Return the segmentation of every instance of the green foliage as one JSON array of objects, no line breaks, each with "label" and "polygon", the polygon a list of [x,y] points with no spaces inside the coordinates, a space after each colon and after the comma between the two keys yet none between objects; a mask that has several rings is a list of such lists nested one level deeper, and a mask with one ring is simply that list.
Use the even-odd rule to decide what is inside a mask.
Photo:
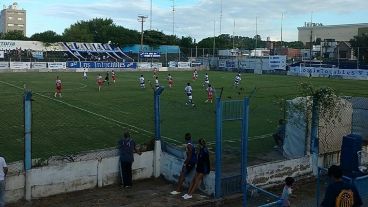
[{"label": "green foliage", "polygon": [[10,31],[4,34],[2,34],[0,35],[0,39],[7,40],[27,40],[27,37],[23,35],[23,32],[22,31],[14,30],[15,31]]},{"label": "green foliage", "polygon": [[[363,62],[368,63],[368,36],[367,34],[363,34],[359,36],[356,36],[352,39],[350,41],[351,45],[353,48],[356,55],[359,53],[359,60],[361,61],[365,61]],[[359,51],[358,53],[358,49],[359,47]]]},{"label": "green foliage", "polygon": [[57,34],[56,32],[50,30],[40,33],[36,33],[32,35],[29,39],[35,41],[40,41],[46,43],[53,43],[62,41],[63,37],[62,36]]}]

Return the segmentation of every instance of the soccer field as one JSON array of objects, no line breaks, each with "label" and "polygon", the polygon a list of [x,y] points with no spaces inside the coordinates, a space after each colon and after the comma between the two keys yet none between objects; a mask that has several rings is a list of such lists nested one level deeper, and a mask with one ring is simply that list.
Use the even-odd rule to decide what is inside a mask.
[{"label": "soccer field", "polygon": [[[96,83],[96,77],[99,73],[88,73],[88,80],[82,80],[82,73],[0,73],[1,118],[0,123],[0,153],[10,161],[22,160],[23,154],[23,120],[22,97],[24,84],[33,91],[32,158],[46,158],[53,155],[68,155],[88,150],[108,148],[116,146],[118,140],[124,130],[129,129],[136,141],[141,144],[150,142],[153,138],[154,129],[153,118],[153,91],[148,84],[148,80],[153,81],[152,72],[118,72],[116,84],[105,85],[99,93]],[[208,72],[211,84],[217,89],[224,87],[222,100],[240,99],[251,94],[249,144],[249,153],[253,156],[271,150],[274,143],[271,135],[277,126],[277,121],[285,116],[279,99],[291,99],[299,95],[298,87],[301,82],[310,82],[315,86],[329,86],[335,88],[340,95],[368,97],[368,81],[342,80],[318,78],[313,79],[287,76],[242,74],[241,86],[244,90],[234,89],[232,86],[235,74],[228,72]],[[195,141],[199,138],[205,138],[213,149],[215,133],[215,104],[205,103],[207,96],[203,84],[204,71],[199,71],[199,80],[192,82],[192,72],[170,72],[174,79],[174,88],[168,88],[166,79],[168,72],[159,72],[160,84],[166,87],[161,97],[161,123],[163,139],[176,144],[183,143],[185,132],[191,132]],[[224,126],[224,150],[240,149],[240,122],[227,122]],[[193,85],[193,99],[196,104],[195,108],[185,105],[187,98],[183,90],[188,81]],[[56,75],[61,77],[64,88],[62,98],[53,98]],[[138,79],[141,73],[146,77],[146,89],[140,89]]]}]

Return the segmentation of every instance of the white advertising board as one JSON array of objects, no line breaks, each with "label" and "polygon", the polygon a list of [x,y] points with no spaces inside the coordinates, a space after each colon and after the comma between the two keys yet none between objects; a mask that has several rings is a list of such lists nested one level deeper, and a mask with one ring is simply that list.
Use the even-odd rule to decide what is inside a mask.
[{"label": "white advertising board", "polygon": [[34,69],[46,69],[47,67],[47,66],[46,62],[32,62],[31,64],[31,68]]},{"label": "white advertising board", "polygon": [[51,69],[66,69],[66,62],[48,62],[48,68]]},{"label": "white advertising board", "polygon": [[178,62],[178,68],[190,68],[190,62]]},{"label": "white advertising board", "polygon": [[31,67],[31,66],[30,62],[10,62],[10,69],[30,69]]},{"label": "white advertising board", "polygon": [[9,63],[7,62],[0,62],[0,69],[9,69]]}]

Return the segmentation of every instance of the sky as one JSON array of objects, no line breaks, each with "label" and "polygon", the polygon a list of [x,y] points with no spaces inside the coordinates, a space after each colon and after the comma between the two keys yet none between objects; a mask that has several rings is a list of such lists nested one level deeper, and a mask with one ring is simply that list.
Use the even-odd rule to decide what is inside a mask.
[{"label": "sky", "polygon": [[[303,26],[305,22],[310,22],[312,17],[313,22],[329,25],[359,23],[368,23],[368,15],[367,9],[368,5],[368,0],[241,0],[174,0],[175,4],[174,22],[172,13],[173,0],[152,0],[152,19],[150,15],[151,0],[17,0],[19,7],[27,10],[27,36],[48,30],[52,30],[60,34],[73,23],[82,20],[88,20],[96,17],[113,19],[115,23],[130,29],[139,30],[141,25],[137,20],[138,15],[144,15],[149,17],[144,25],[144,29],[152,29],[164,32],[166,34],[173,34],[173,21],[174,23],[174,34],[178,36],[190,36],[199,41],[204,38],[221,34],[253,37],[256,33],[256,26],[259,35],[264,39],[268,37],[275,41],[279,41],[281,36],[281,21],[283,26],[283,41],[297,41],[298,35],[297,27]],[[15,1],[3,0],[3,5],[10,5]],[[283,13],[284,15],[283,21],[280,20]]]}]

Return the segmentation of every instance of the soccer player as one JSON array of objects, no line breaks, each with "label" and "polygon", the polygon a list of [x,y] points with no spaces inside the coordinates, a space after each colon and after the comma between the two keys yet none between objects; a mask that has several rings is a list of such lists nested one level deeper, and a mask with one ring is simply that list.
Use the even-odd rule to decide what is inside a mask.
[{"label": "soccer player", "polygon": [[198,77],[198,73],[196,69],[195,69],[193,73],[192,79],[193,79],[194,82]]},{"label": "soccer player", "polygon": [[99,93],[104,82],[102,77],[100,73],[97,78],[98,89],[99,91]]},{"label": "soccer player", "polygon": [[206,103],[210,101],[210,103],[213,103],[213,96],[214,90],[212,86],[210,85],[212,84],[208,84],[208,86],[206,90],[207,92],[208,97],[206,101],[205,100]]},{"label": "soccer player", "polygon": [[160,86],[159,81],[157,76],[156,76],[155,81],[155,85],[156,91]]},{"label": "soccer player", "polygon": [[192,86],[191,88],[190,83],[187,83],[187,86],[185,88],[185,92],[188,97],[188,103],[187,101],[186,105],[191,104],[194,108],[195,104],[193,103],[192,96]]},{"label": "soccer player", "polygon": [[156,67],[154,67],[153,72],[153,78],[159,77],[158,76],[158,71]]},{"label": "soccer player", "polygon": [[62,83],[60,79],[59,80],[59,76],[57,76],[55,84],[56,87],[54,96],[55,98],[58,94],[60,98],[61,96],[62,98]]},{"label": "soccer player", "polygon": [[234,82],[234,86],[237,88],[239,85],[241,80],[240,73],[238,73],[235,77]]},{"label": "soccer player", "polygon": [[107,82],[108,86],[110,84],[109,79],[109,73],[107,70],[106,75],[104,82]]},{"label": "soccer player", "polygon": [[114,85],[116,81],[116,75],[114,70],[112,70],[112,78]]},{"label": "soccer player", "polygon": [[140,86],[142,89],[145,88],[145,80],[142,74],[139,79]]},{"label": "soccer player", "polygon": [[204,82],[203,86],[208,86],[209,84],[209,77],[207,73],[206,73],[204,78]]},{"label": "soccer player", "polygon": [[173,84],[173,79],[171,75],[172,74],[168,74],[167,80],[168,80],[169,87],[171,88]]},{"label": "soccer player", "polygon": [[87,72],[85,68],[83,74],[83,79],[86,80],[87,80],[88,76],[87,78]]}]

